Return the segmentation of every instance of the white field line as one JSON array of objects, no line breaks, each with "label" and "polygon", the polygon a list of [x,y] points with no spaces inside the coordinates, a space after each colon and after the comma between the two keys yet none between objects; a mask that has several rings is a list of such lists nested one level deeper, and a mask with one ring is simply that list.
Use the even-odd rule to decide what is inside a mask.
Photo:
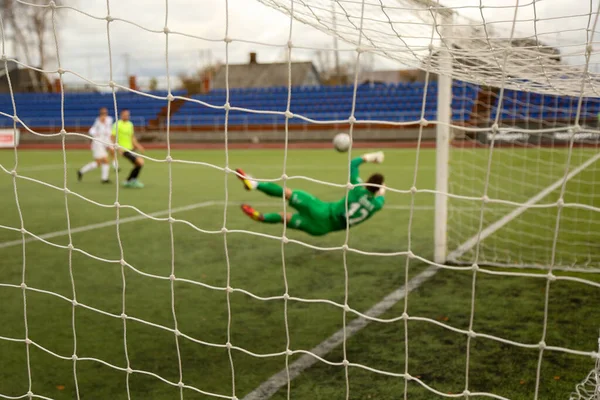
[{"label": "white field line", "polygon": [[[64,164],[48,164],[46,165],[38,165],[26,167],[18,167],[17,170],[19,172],[42,171],[51,170],[61,169],[64,169]],[[11,171],[13,167],[3,166],[9,171]],[[67,168],[69,168],[69,166],[67,163]]]},{"label": "white field line", "polygon": [[[417,288],[437,273],[439,269],[435,266],[431,266],[411,279],[406,286],[402,286],[391,293],[363,314],[375,318],[380,316],[387,311],[406,296],[410,292]],[[288,380],[287,370],[284,368],[259,386],[243,398],[243,400],[264,400],[269,398],[281,388],[287,386]],[[332,350],[343,343],[344,331],[340,329],[315,347],[310,350],[310,353],[323,358]],[[309,354],[304,354],[297,360],[289,365],[289,380],[291,381],[297,377],[304,371],[318,362],[317,358]],[[358,317],[346,325],[346,340],[353,336],[373,321],[362,317]]]},{"label": "white field line", "polygon": [[[116,219],[99,223],[86,225],[71,229],[70,234],[84,232],[117,225]],[[212,201],[206,201],[172,209],[171,212],[173,213],[192,210],[204,207],[212,206],[219,203]],[[39,237],[43,239],[48,239],[68,235],[70,230],[62,230],[39,235]],[[148,219],[143,214],[130,217],[122,218],[119,220],[119,224],[121,224]],[[0,249],[14,246],[22,244],[24,240],[18,240],[8,241],[0,243]],[[158,217],[168,215],[169,211],[168,209],[147,214],[153,217]],[[25,243],[33,242],[39,240],[36,238],[27,238]]]},{"label": "white field line", "polygon": [[[477,234],[470,238],[453,251],[447,255],[447,260],[452,261],[456,260],[476,245],[478,241],[482,241],[497,231],[527,210],[529,206],[535,204],[561,186],[566,177],[561,178],[532,197],[519,207],[515,209],[487,227]],[[568,181],[600,158],[600,152],[593,156],[567,174],[566,179]]]}]

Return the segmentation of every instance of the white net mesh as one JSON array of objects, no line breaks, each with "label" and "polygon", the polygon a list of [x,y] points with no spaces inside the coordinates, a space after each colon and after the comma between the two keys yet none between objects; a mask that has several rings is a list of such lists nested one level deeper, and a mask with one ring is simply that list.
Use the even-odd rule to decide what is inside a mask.
[{"label": "white net mesh", "polygon": [[[481,3],[472,10],[481,14],[479,19],[460,15],[471,8],[465,4],[446,9],[428,1],[261,1],[268,5],[289,14],[289,36],[285,37],[288,71],[287,103],[284,110],[237,107],[230,101],[231,89],[226,78],[225,104],[214,104],[186,96],[174,96],[170,79],[165,96],[134,91],[114,83],[111,32],[114,22],[134,23],[112,17],[109,0],[105,15],[90,15],[75,7],[59,7],[53,2],[27,6],[47,8],[52,18],[57,68],[48,72],[60,76],[61,129],[48,134],[32,130],[21,118],[11,88],[12,112],[0,112],[31,135],[60,138],[63,175],[60,180],[33,178],[19,168],[20,151],[14,150],[14,165],[0,165],[11,181],[18,223],[0,226],[1,230],[20,237],[0,243],[0,249],[21,246],[22,254],[19,283],[0,281],[1,289],[22,291],[22,335],[0,336],[0,342],[21,344],[26,352],[26,392],[1,394],[0,398],[53,398],[35,387],[33,349],[47,357],[72,363],[74,398],[84,397],[78,372],[86,362],[112,371],[125,380],[122,397],[136,398],[133,381],[144,376],[176,389],[181,399],[191,393],[213,398],[267,398],[283,387],[287,397],[292,397],[291,380],[316,363],[343,370],[342,398],[353,395],[352,373],[357,370],[402,381],[405,399],[412,384],[428,396],[509,398],[491,389],[470,386],[476,338],[512,349],[536,352],[533,395],[537,400],[542,386],[542,363],[549,352],[593,362],[599,355],[586,343],[553,344],[547,334],[551,283],[575,284],[598,291],[600,284],[593,278],[552,272],[558,267],[592,269],[598,266],[598,207],[594,190],[597,149],[582,144],[597,144],[595,126],[582,130],[590,116],[585,116],[584,103],[595,94],[596,75],[589,73],[598,11],[590,9],[585,15],[562,16],[576,21],[578,30],[589,34],[568,53],[576,62],[559,62],[554,49],[542,44],[540,34],[517,44],[516,28],[540,21],[519,16],[519,11],[535,12],[536,5],[491,7],[491,12],[509,10],[508,30],[488,24]],[[409,185],[388,188],[388,192],[406,200],[395,209],[405,211],[407,236],[400,248],[382,250],[353,244],[348,227],[341,243],[329,246],[290,237],[284,225],[281,235],[231,227],[229,179],[234,173],[230,160],[229,117],[234,111],[282,117],[283,160],[275,178],[256,178],[261,181],[312,183],[349,191],[348,175],[343,182],[329,182],[310,176],[288,172],[290,121],[299,120],[319,126],[333,123],[293,113],[291,80],[292,34],[298,20],[359,47],[354,60],[356,66],[365,51],[423,69],[425,82],[415,91],[420,113],[411,119],[367,121],[356,117],[359,68],[355,68],[351,112],[334,122],[347,125],[351,137],[362,124],[417,126],[417,144]],[[107,82],[93,82],[80,75],[89,84],[111,90],[114,113],[118,113],[117,89],[166,102],[165,156],[141,155],[149,165],[167,166],[168,210],[150,213],[138,207],[116,185],[114,202],[99,202],[74,190],[69,177],[66,141],[72,137],[90,140],[87,135],[66,130],[63,79],[74,72],[61,62],[55,16],[68,9],[106,24],[110,76]],[[448,243],[450,261],[470,264],[456,267],[433,262],[433,253],[419,242],[417,213],[425,196],[436,194],[435,188],[420,187],[422,140],[429,122],[444,125],[427,104],[438,94],[433,73],[451,74],[455,81],[452,128],[457,143],[450,156]],[[538,304],[539,330],[537,337],[518,340],[487,332],[488,325],[476,325],[475,316],[478,282],[485,276],[541,281],[543,304]],[[466,341],[459,351],[465,362],[459,369],[464,380],[458,394],[438,389],[436,379],[426,380],[412,370],[409,350],[409,324],[426,324]],[[178,158],[172,147],[171,106],[176,99],[223,111],[224,161]],[[262,295],[233,284],[230,239],[236,235],[277,243],[277,264],[280,260],[283,290],[276,295]],[[446,320],[411,313],[408,294],[441,270],[450,274],[467,273],[473,277],[467,291],[469,299],[464,324],[455,326]],[[343,286],[335,299],[294,295],[286,262],[290,244],[321,253],[341,253]],[[234,294],[262,303],[281,303],[285,341],[276,351],[253,351],[251,342],[242,347],[234,341]],[[349,258],[357,255],[394,260],[404,268],[398,278],[403,286],[362,313],[350,299]],[[206,283],[201,277],[181,278],[178,271],[176,226],[184,226],[199,238],[190,251],[216,236],[224,249],[225,280],[217,284]],[[206,340],[179,327],[179,308],[190,293],[178,289],[181,283],[222,295],[220,314],[225,333],[223,340]],[[404,347],[402,367],[390,367],[352,361],[348,339],[370,323],[389,325],[400,322],[403,335],[394,334],[391,341]],[[73,235],[91,228],[72,227],[70,203],[76,201],[114,212],[110,221],[96,225],[115,228],[120,256],[108,258],[75,245]],[[28,329],[32,312],[27,299],[39,295],[62,301],[70,307],[72,350],[58,352],[47,338],[32,339]],[[24,183],[40,185],[64,196],[66,230],[43,234],[29,227],[22,216],[20,187]],[[86,311],[122,323],[122,356],[118,362],[80,354],[78,334],[86,325],[77,323],[77,315]],[[139,220],[168,224],[167,246],[158,246],[168,254],[168,271],[142,267],[128,257],[126,242],[139,233],[124,235],[123,225]],[[342,316],[341,329],[313,348],[308,340],[296,348],[288,321],[290,305],[315,305],[331,307]],[[221,199],[174,208],[174,167],[183,165],[223,172],[225,191]],[[70,293],[39,289],[28,282],[28,247],[35,243],[67,252]],[[75,259],[119,267],[120,281],[117,305],[106,309],[78,300],[78,294],[94,289],[78,287]],[[170,321],[158,323],[139,316],[128,307],[128,283],[141,276],[168,284]],[[155,365],[167,358],[175,365],[175,373],[161,374],[160,369],[138,368],[133,355],[130,329],[141,326],[154,332],[146,341],[167,332],[175,346],[172,353],[159,349]],[[226,352],[228,384],[218,388],[184,368],[186,357],[183,345]],[[250,357],[255,362],[283,358],[285,367],[280,374],[260,387],[241,378],[237,367],[241,357]],[[571,107],[547,105],[545,100],[535,110],[525,107],[511,113],[508,98],[516,108],[523,92],[573,97]],[[164,30],[134,25],[165,40],[165,69],[169,73],[169,42],[175,34],[206,41],[192,32],[176,32],[177,24],[169,19],[170,1],[165,1]],[[218,227],[206,228],[200,222],[173,216],[177,212],[211,206],[223,207],[223,217]],[[249,39],[229,36],[229,4],[226,0],[223,43],[227,72],[231,46]],[[491,268],[487,266],[543,266],[547,274]],[[490,87],[496,91],[488,97],[488,113],[473,107],[487,102],[479,95]],[[443,48],[450,54],[453,70],[443,69]],[[338,344],[342,347],[340,359],[324,358]],[[6,72],[9,60],[3,31],[2,54]],[[399,313],[385,314],[397,302],[404,302]],[[236,389],[240,383],[257,386],[257,391]],[[494,148],[507,137],[508,147]],[[51,239],[67,236],[66,244]],[[347,162],[357,152],[351,148]],[[575,145],[574,138],[580,138],[582,146]]]}]

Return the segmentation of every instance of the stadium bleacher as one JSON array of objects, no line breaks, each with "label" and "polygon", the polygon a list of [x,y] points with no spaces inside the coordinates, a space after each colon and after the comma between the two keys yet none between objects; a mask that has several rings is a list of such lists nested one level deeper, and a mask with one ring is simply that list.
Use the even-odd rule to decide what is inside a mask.
[{"label": "stadium bleacher", "polygon": [[[548,95],[537,93],[509,90],[505,90],[502,105],[502,113],[499,118],[511,123],[528,119],[549,121],[564,120],[572,120],[576,118],[579,99],[576,97]],[[600,109],[600,98],[583,98],[582,103],[580,120],[589,120],[596,119]],[[498,106],[499,98],[496,97],[493,103],[491,113],[491,119],[495,118],[499,108]]]},{"label": "stadium bleacher", "polygon": [[[31,128],[48,128],[61,129],[61,93],[16,93],[14,97],[17,113],[22,121]],[[114,102],[112,93],[66,93],[64,97],[64,123],[66,127],[75,128],[81,131],[86,131],[93,123],[98,114],[98,108],[107,107],[110,115],[114,117]],[[116,94],[117,109],[131,109],[132,120],[136,126],[146,126],[150,120],[154,119],[163,107],[167,104],[167,100],[160,100],[130,92],[120,92]],[[13,115],[13,106],[10,94],[1,94],[0,99],[0,112]],[[11,118],[0,116],[0,127],[11,127],[13,123]],[[157,96],[166,96],[167,92],[161,91],[150,93]],[[184,95],[183,91],[173,92],[174,95]]]},{"label": "stadium bleacher", "polygon": [[[360,85],[357,90],[355,117],[360,120],[404,122],[417,121],[421,118],[421,110],[425,84],[421,83],[400,83],[389,85]],[[354,85],[330,87],[292,87],[290,108],[291,112],[319,122],[345,121],[351,113]],[[198,103],[199,102],[214,106],[222,106],[226,100],[225,90],[213,90],[210,94],[192,96],[193,101],[187,101],[171,119],[172,126],[222,126],[225,119],[225,110]],[[288,92],[286,87],[266,88],[230,89],[230,103],[232,107],[253,110],[286,111]],[[456,84],[453,89],[453,120],[464,121],[468,119],[478,91],[477,86],[465,84]],[[285,122],[285,116],[274,114],[260,114],[239,110],[231,110],[229,114],[229,125],[257,125],[280,124]],[[434,119],[436,114],[437,92],[437,82],[432,82],[428,86],[425,108],[425,118]],[[290,124],[301,124],[306,122],[299,118],[290,119]]]},{"label": "stadium bleacher", "polygon": [[[421,116],[425,85],[421,82],[410,83],[361,85],[357,88],[355,116],[358,120],[369,121],[418,122]],[[285,111],[288,99],[288,87],[230,89],[230,105],[238,109],[230,110],[228,124],[232,126],[281,125],[286,121],[284,115],[272,113]],[[291,112],[321,123],[344,122],[351,113],[354,85],[345,86],[293,87],[290,106]],[[577,111],[577,98],[552,96],[511,90],[505,90],[502,106],[502,120],[556,120],[573,119]],[[171,126],[178,128],[218,128],[224,126],[226,93],[224,89],[215,89],[208,94],[191,96],[191,100],[185,100],[179,109],[171,115]],[[56,130],[61,128],[61,95],[57,93],[17,93],[14,97],[19,117],[30,128],[46,128]],[[110,115],[115,114],[112,93],[66,93],[64,99],[64,122],[66,127],[84,131],[92,124],[100,107],[107,107]],[[136,126],[145,127],[158,116],[167,101],[129,92],[120,92],[116,94],[118,109],[129,108],[132,113],[132,120]],[[452,119],[456,124],[469,121],[480,90],[478,86],[456,81],[453,86]],[[436,118],[437,97],[437,82],[430,82],[427,87],[424,115],[426,119],[432,120]],[[600,100],[596,98],[585,98],[582,107],[582,119],[595,119],[600,109]],[[12,100],[10,94],[1,94],[0,99],[0,111],[12,115]],[[12,118],[0,115],[0,127],[12,127]],[[498,97],[494,98],[490,114],[493,119],[498,111]],[[307,122],[300,118],[292,118],[289,124],[303,124]],[[157,91],[150,94],[165,97],[167,92]],[[174,96],[185,96],[185,91],[175,91]]]}]

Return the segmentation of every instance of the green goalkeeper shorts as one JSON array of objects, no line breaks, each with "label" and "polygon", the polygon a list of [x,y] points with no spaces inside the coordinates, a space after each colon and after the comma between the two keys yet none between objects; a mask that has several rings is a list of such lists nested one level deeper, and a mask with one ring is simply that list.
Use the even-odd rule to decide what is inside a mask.
[{"label": "green goalkeeper shorts", "polygon": [[287,227],[300,230],[314,236],[321,236],[335,230],[331,221],[331,212],[329,204],[320,200],[308,193],[298,190],[294,190],[289,200],[290,206],[299,211],[293,215]]}]

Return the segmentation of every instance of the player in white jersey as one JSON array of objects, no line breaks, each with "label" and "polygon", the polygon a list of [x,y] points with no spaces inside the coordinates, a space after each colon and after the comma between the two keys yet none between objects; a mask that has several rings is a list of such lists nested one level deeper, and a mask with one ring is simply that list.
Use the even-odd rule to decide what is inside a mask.
[{"label": "player in white jersey", "polygon": [[95,140],[92,141],[91,149],[93,154],[94,161],[87,164],[77,171],[79,181],[81,181],[84,174],[100,166],[101,170],[101,179],[102,183],[110,183],[109,178],[110,165],[109,164],[109,151],[112,155],[112,149],[108,147],[112,143],[111,141],[113,118],[108,115],[108,109],[103,107],[99,111],[99,115],[90,129],[89,133]]}]

